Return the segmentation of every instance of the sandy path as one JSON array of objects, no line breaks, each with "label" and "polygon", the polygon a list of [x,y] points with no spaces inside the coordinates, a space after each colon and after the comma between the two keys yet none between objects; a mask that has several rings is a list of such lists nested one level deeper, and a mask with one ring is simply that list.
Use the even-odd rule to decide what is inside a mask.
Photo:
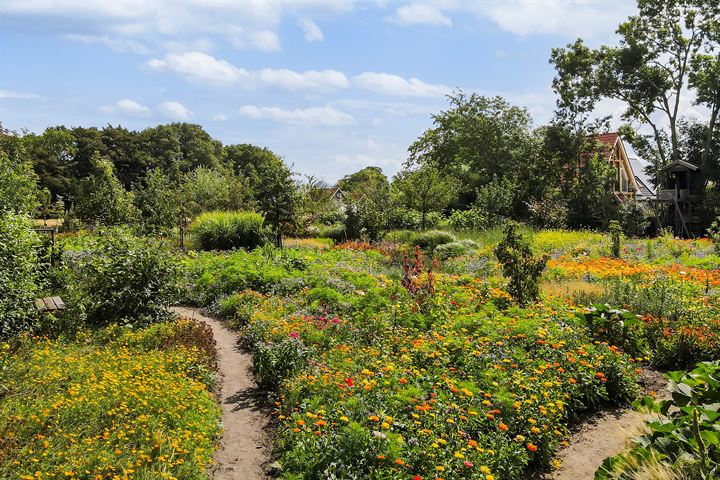
[{"label": "sandy path", "polygon": [[223,434],[215,458],[214,480],[252,480],[265,479],[264,467],[270,457],[270,447],[271,443],[267,430],[270,418],[258,392],[257,386],[250,371],[252,364],[252,357],[238,348],[238,337],[218,320],[201,315],[197,309],[173,306],[172,311],[183,317],[191,318],[205,322],[212,328],[218,351],[218,368],[222,378],[220,397],[222,409]]},{"label": "sandy path", "polygon": [[[631,409],[624,408],[601,413],[583,425],[571,438],[569,447],[559,452],[556,458],[562,462],[561,468],[548,476],[552,480],[592,480],[596,471],[607,457],[620,453],[627,445],[628,439],[638,433],[647,417]],[[666,388],[667,383],[660,373],[646,369],[641,376],[640,383],[647,394],[654,391],[660,399],[666,399],[670,397],[669,393]]]}]

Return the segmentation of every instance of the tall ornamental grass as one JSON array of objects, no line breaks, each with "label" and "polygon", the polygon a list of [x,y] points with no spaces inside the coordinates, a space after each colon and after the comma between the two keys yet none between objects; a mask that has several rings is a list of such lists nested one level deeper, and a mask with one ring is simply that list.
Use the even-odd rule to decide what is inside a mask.
[{"label": "tall ornamental grass", "polygon": [[190,231],[194,234],[202,250],[228,250],[240,248],[251,250],[263,244],[265,239],[264,228],[264,217],[260,214],[253,212],[232,212],[214,211],[200,214],[192,224]]}]

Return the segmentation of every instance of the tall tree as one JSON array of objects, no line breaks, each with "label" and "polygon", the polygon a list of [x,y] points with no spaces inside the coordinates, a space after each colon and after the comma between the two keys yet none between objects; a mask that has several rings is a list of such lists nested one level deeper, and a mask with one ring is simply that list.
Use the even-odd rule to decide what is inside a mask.
[{"label": "tall tree", "polygon": [[364,195],[371,195],[380,190],[388,189],[390,185],[387,176],[383,173],[381,168],[373,166],[369,166],[351,174],[345,176],[337,182],[336,186],[346,193],[354,197],[359,198]]},{"label": "tall tree", "polygon": [[462,208],[474,203],[477,189],[497,178],[517,178],[525,174],[525,164],[535,156],[537,146],[531,129],[532,119],[526,109],[511,105],[501,97],[490,98],[474,94],[468,95],[459,91],[448,96],[450,109],[433,116],[433,127],[422,134],[420,138],[409,147],[409,158],[406,166],[429,165],[457,179],[461,185],[458,207]]},{"label": "tall tree", "polygon": [[299,203],[298,188],[292,177],[292,172],[279,157],[275,156],[274,160],[261,164],[257,171],[256,182],[253,186],[254,197],[260,211],[264,213],[266,222],[274,229],[277,247],[282,247],[282,238],[284,233],[295,224],[297,220],[296,216]]},{"label": "tall tree", "polygon": [[[678,125],[681,113],[680,107],[687,94],[687,86],[695,90],[697,100],[716,112],[720,102],[717,84],[718,75],[717,64],[720,47],[717,33],[720,26],[720,3],[703,0],[638,0],[638,14],[629,18],[617,28],[619,42],[617,46],[604,45],[592,50],[580,39],[564,48],[553,49],[550,62],[555,65],[557,74],[553,82],[553,88],[559,96],[558,107],[565,114],[576,118],[588,115],[600,99],[607,98],[618,100],[625,104],[623,119],[649,126],[652,132],[653,148],[653,160],[659,165],[682,158]],[[709,134],[714,136],[717,113],[715,113]],[[664,122],[668,125],[667,142],[663,126]]]},{"label": "tall tree", "polygon": [[101,157],[97,152],[90,159],[91,169],[90,174],[79,182],[75,198],[75,212],[81,220],[87,223],[107,226],[124,224],[132,222],[136,217],[136,210],[133,204],[134,197],[132,192],[126,191],[115,175],[112,163],[106,158]]},{"label": "tall tree", "polygon": [[401,203],[407,208],[417,210],[421,215],[421,228],[425,230],[427,214],[431,212],[441,212],[456,198],[458,185],[454,178],[444,174],[433,166],[427,165],[415,170],[406,170],[398,173],[394,179],[392,186],[398,196]]}]

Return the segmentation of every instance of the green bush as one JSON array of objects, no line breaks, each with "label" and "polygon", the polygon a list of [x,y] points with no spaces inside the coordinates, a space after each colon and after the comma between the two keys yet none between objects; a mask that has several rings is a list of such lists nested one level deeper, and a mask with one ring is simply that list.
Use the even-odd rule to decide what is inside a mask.
[{"label": "green bush", "polygon": [[441,260],[445,260],[449,258],[460,256],[472,250],[477,248],[477,243],[471,240],[467,239],[440,245],[434,251],[435,256]]},{"label": "green bush", "polygon": [[7,339],[26,329],[31,328],[35,323],[38,313],[34,303],[35,298],[39,296],[40,272],[38,251],[40,244],[40,238],[31,230],[32,224],[30,220],[23,216],[10,213],[0,215],[0,293],[0,339]]},{"label": "green bush", "polygon": [[642,236],[650,225],[651,212],[649,208],[636,200],[632,200],[624,203],[619,207],[620,223],[623,233],[629,237],[637,237]]},{"label": "green bush", "polygon": [[88,323],[93,326],[115,323],[127,324],[132,323],[145,324],[164,319],[168,316],[167,307],[176,298],[179,272],[176,259],[165,245],[153,239],[134,237],[125,229],[115,228],[100,231],[98,235],[89,240],[83,251],[66,253],[71,272],[67,295],[71,300],[71,308],[79,308],[78,314],[83,315]]},{"label": "green bush", "polygon": [[306,349],[301,341],[295,338],[289,338],[283,342],[273,343],[260,343],[255,346],[253,352],[253,371],[258,379],[258,385],[262,388],[270,390],[274,390],[278,388],[284,379],[289,378],[307,364],[306,353]]},{"label": "green bush", "polygon": [[314,227],[315,231],[309,232],[320,238],[327,238],[332,240],[336,243],[340,243],[345,242],[347,238],[344,225],[342,224],[335,224],[331,225],[321,225]]},{"label": "green bush", "polygon": [[253,212],[227,212],[216,211],[200,214],[191,225],[190,231],[198,240],[202,250],[228,250],[238,248],[251,250],[265,243],[264,222],[264,217],[260,214]]},{"label": "green bush", "polygon": [[612,257],[616,258],[620,257],[621,250],[622,236],[623,234],[620,222],[614,220],[610,222],[610,227],[611,253]]},{"label": "green bush", "polygon": [[483,212],[477,208],[472,208],[468,210],[454,210],[449,219],[449,223],[452,228],[459,231],[481,230],[487,228],[489,224],[488,216]]},{"label": "green bush", "polygon": [[438,230],[431,230],[419,233],[411,238],[411,243],[433,252],[437,246],[457,241],[456,237],[450,232]]},{"label": "green bush", "polygon": [[505,237],[495,249],[494,253],[501,264],[504,276],[509,277],[508,291],[516,302],[521,305],[527,305],[539,298],[539,280],[549,258],[547,254],[537,258],[533,256],[529,243],[516,231],[516,225],[510,223],[505,230]]}]

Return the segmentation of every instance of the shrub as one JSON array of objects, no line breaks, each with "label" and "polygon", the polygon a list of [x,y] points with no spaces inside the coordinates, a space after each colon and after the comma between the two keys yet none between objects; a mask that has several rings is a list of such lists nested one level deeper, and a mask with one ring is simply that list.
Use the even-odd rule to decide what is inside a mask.
[{"label": "shrub", "polygon": [[437,246],[457,241],[456,237],[450,232],[438,230],[431,230],[429,231],[419,233],[411,238],[412,244],[419,246],[424,249],[428,250],[432,252]]},{"label": "shrub", "polygon": [[324,226],[326,225],[317,226],[317,231],[312,233],[315,233],[317,237],[324,238],[328,238],[332,240],[336,243],[341,243],[347,240],[347,236],[345,230],[344,224],[332,224],[334,225]]},{"label": "shrub", "polygon": [[215,211],[201,214],[195,220],[191,226],[190,230],[197,238],[203,250],[226,250],[240,248],[251,250],[263,244],[265,237],[263,226],[265,218],[260,214],[253,212],[227,212]]},{"label": "shrub", "polygon": [[293,337],[295,336],[291,332],[291,337],[282,342],[274,343],[260,343],[256,344],[253,350],[253,373],[258,377],[258,385],[262,388],[273,390],[278,388],[284,379],[289,378],[306,365],[306,349],[301,341]]},{"label": "shrub", "polygon": [[32,224],[30,220],[23,216],[10,213],[0,215],[0,293],[0,339],[7,339],[26,329],[31,328],[35,323],[38,314],[34,301],[40,291],[40,274],[38,250],[40,246],[40,239],[31,229]]},{"label": "shrub", "polygon": [[434,250],[434,255],[439,259],[444,260],[462,255],[478,247],[475,241],[469,240],[462,240],[440,245]]},{"label": "shrub", "polygon": [[72,272],[68,293],[72,301],[71,307],[78,307],[90,325],[100,325],[114,323],[149,323],[167,318],[167,308],[177,293],[178,275],[177,260],[164,244],[152,239],[134,237],[122,228],[101,230],[98,235],[90,239],[84,250],[71,256],[69,261]]},{"label": "shrub", "polygon": [[521,305],[526,305],[539,299],[539,280],[549,258],[547,254],[537,258],[533,256],[529,243],[520,235],[516,231],[516,225],[510,224],[506,227],[504,238],[494,251],[495,255],[502,266],[504,276],[509,278],[508,291],[516,302]]},{"label": "shrub", "polygon": [[540,199],[532,200],[527,203],[528,211],[530,218],[530,222],[534,227],[541,228],[562,228],[566,225],[568,212],[566,204],[559,196],[553,195]]},{"label": "shrub", "polygon": [[480,230],[488,227],[489,223],[487,215],[477,208],[472,208],[468,210],[454,210],[450,217],[449,222],[450,226],[455,230],[461,231]]},{"label": "shrub", "polygon": [[629,237],[638,237],[644,234],[650,225],[650,213],[648,208],[639,202],[634,200],[622,203],[619,209],[620,222],[621,227],[624,234]]}]

